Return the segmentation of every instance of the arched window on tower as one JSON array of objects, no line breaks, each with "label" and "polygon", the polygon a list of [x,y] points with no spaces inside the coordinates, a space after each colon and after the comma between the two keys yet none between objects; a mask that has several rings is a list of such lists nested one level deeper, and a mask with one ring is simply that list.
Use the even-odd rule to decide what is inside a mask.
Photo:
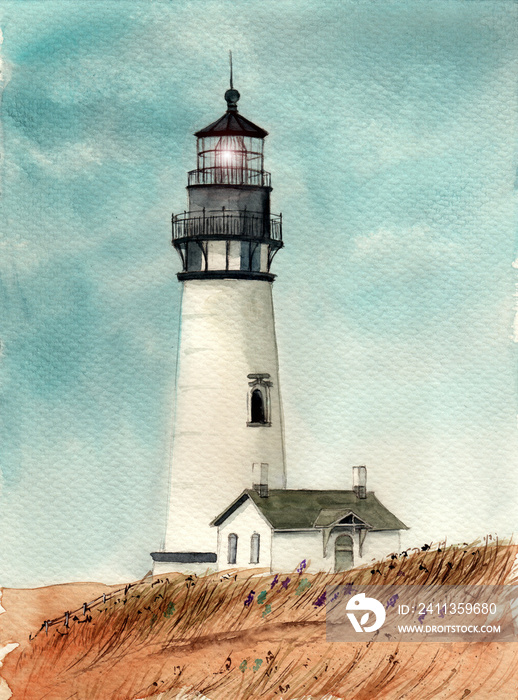
[{"label": "arched window on tower", "polygon": [[260,551],[260,536],[258,533],[254,533],[251,537],[251,542],[250,563],[255,564],[259,563]]},{"label": "arched window on tower", "polygon": [[269,381],[270,375],[265,373],[259,374],[249,374],[248,377],[250,379],[249,384],[248,410],[249,416],[247,425],[254,427],[259,426],[271,426],[270,407],[270,389],[273,383]]},{"label": "arched window on tower", "polygon": [[228,564],[236,564],[237,558],[237,547],[238,537],[236,533],[232,533],[228,535]]},{"label": "arched window on tower", "polygon": [[252,393],[251,400],[251,422],[256,423],[265,423],[265,414],[264,399],[262,393],[260,389],[254,389]]}]

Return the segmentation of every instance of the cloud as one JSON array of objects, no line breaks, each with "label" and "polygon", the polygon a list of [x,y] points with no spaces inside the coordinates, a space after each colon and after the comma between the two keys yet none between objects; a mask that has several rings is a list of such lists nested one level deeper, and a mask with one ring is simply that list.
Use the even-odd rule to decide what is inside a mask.
[{"label": "cloud", "polygon": [[81,173],[88,167],[94,164],[101,165],[106,154],[100,146],[88,143],[74,143],[61,148],[48,149],[45,151],[36,147],[30,147],[29,152],[38,163],[42,167],[53,172],[55,176],[69,177],[74,173]]},{"label": "cloud", "polygon": [[365,235],[357,237],[354,241],[351,255],[353,263],[365,263],[379,270],[382,274],[391,276],[415,274],[416,271],[430,268],[439,269],[449,268],[458,264],[464,254],[461,246],[457,243],[433,230],[429,225],[417,225],[411,227],[398,229],[381,227]]}]

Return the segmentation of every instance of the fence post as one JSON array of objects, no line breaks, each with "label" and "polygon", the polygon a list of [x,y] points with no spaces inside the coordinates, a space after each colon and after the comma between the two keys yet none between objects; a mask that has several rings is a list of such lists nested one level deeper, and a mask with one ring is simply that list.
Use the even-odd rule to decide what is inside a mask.
[{"label": "fence post", "polygon": [[69,611],[65,612],[65,622],[64,624],[67,629],[69,626]]},{"label": "fence post", "polygon": [[45,632],[47,636],[48,634],[48,629],[49,623],[47,619],[44,624],[45,624]]},{"label": "fence post", "polygon": [[106,595],[107,594],[103,593],[103,604],[107,603],[106,602]]},{"label": "fence post", "polygon": [[81,614],[85,615],[86,613],[87,607],[87,603],[85,603],[87,602],[83,603],[83,613]]}]

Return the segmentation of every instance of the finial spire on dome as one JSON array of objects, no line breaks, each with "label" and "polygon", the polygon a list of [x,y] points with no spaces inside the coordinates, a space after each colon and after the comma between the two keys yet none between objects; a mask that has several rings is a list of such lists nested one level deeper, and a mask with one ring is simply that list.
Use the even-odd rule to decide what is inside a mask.
[{"label": "finial spire on dome", "polygon": [[229,51],[230,77],[230,89],[226,91],[225,95],[225,99],[227,102],[227,111],[237,111],[237,103],[240,97],[240,95],[238,91],[234,89],[233,84],[233,70],[232,51]]},{"label": "finial spire on dome", "polygon": [[232,52],[229,50],[230,86],[224,96],[227,103],[227,111],[221,118],[195,133],[195,137],[202,138],[220,137],[225,135],[232,136],[244,136],[252,138],[263,139],[266,137],[268,132],[263,129],[244,117],[238,112],[237,103],[240,98],[240,93],[234,88],[233,77],[233,69]]}]

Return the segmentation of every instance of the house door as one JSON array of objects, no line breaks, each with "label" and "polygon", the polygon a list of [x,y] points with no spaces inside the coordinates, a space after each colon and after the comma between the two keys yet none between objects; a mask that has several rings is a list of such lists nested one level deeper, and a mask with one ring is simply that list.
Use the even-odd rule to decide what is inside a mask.
[{"label": "house door", "polygon": [[353,543],[352,538],[348,535],[339,535],[335,541],[335,573],[338,572],[347,570],[353,567]]}]

